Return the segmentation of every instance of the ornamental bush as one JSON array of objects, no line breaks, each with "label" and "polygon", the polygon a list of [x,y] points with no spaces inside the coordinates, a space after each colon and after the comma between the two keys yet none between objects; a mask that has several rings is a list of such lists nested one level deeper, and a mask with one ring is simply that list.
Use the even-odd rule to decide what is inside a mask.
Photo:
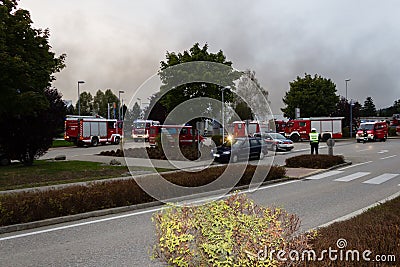
[{"label": "ornamental bush", "polygon": [[297,251],[300,255],[305,250],[310,248],[309,243],[312,239],[311,234],[304,234],[294,235],[299,228],[299,219],[296,215],[290,214],[280,208],[267,208],[256,205],[244,195],[234,194],[225,200],[221,200],[198,206],[191,206],[181,207],[173,206],[154,214],[152,218],[156,228],[156,241],[153,252],[153,257],[166,263],[170,266],[290,266],[297,264],[289,259],[286,261],[278,260],[276,253],[282,249],[288,256],[290,251]]},{"label": "ornamental bush", "polygon": [[321,154],[317,155],[301,155],[285,159],[286,165],[286,167],[301,168],[302,168],[324,169],[328,168],[341,164],[345,162],[343,156],[336,155],[332,155]]}]

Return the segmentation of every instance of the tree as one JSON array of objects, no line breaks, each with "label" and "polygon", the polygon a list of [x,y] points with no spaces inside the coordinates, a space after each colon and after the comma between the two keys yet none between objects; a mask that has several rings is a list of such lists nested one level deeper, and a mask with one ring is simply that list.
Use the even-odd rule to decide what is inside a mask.
[{"label": "tree", "polygon": [[245,97],[247,101],[252,101],[253,105],[256,102],[254,98],[259,96],[253,93],[256,91],[260,91],[269,104],[268,97],[269,94],[268,91],[263,88],[258,81],[255,71],[247,70],[242,73],[242,75],[238,81],[236,90],[234,91],[237,93],[234,97],[233,105],[235,111],[242,120],[249,120],[254,119],[254,115],[252,110],[247,104],[239,95],[239,94]]},{"label": "tree", "polygon": [[132,109],[126,111],[124,120],[131,123],[135,120],[141,118],[142,112],[138,103],[136,101],[135,103],[132,108]]},{"label": "tree", "polygon": [[[161,93],[165,93],[167,89],[174,88],[160,98],[160,104],[166,108],[167,114],[171,111],[178,105],[190,99],[201,97],[207,97],[221,100],[221,89],[226,86],[234,87],[234,81],[240,77],[240,73],[235,71],[231,68],[232,62],[226,60],[225,56],[221,50],[216,53],[209,53],[207,43],[201,49],[198,43],[195,43],[189,51],[185,51],[177,54],[173,52],[171,53],[167,52],[166,57],[166,61],[161,61],[161,69],[159,73],[162,83],[160,90]],[[219,63],[227,66],[227,68],[220,68],[216,65],[206,64],[208,63],[192,65],[189,68],[183,63],[194,62],[196,61],[200,63],[205,62],[210,62]],[[233,98],[233,93],[229,90],[225,90],[224,95],[225,102],[232,102]],[[203,82],[205,80],[218,80],[220,85]],[[202,108],[205,111],[208,107],[206,102]],[[198,114],[202,114],[201,109]],[[200,82],[191,82],[195,80]],[[173,66],[175,68],[169,68]],[[182,81],[188,81],[187,83]]]},{"label": "tree", "polygon": [[364,117],[373,117],[377,115],[377,111],[374,103],[372,97],[367,97],[365,101],[361,111],[361,115]]},{"label": "tree", "polygon": [[[337,103],[335,112],[333,112],[332,116],[343,117],[344,117],[343,121],[343,126],[349,126],[350,124],[350,104],[348,100],[344,97],[341,97],[338,103]],[[360,117],[361,105],[359,102],[354,102],[353,105],[352,109],[353,125],[356,126],[357,124],[357,119]]]},{"label": "tree", "polygon": [[80,94],[80,101],[77,101],[76,106],[76,114],[79,114],[79,104],[80,106],[80,115],[83,116],[87,116],[92,115],[95,113],[93,109],[93,97],[89,91],[89,93],[85,91],[81,93]]},{"label": "tree", "polygon": [[1,94],[0,103],[0,145],[13,159],[19,159],[28,165],[32,164],[34,157],[41,155],[48,149],[51,138],[59,129],[58,123],[63,116],[65,107],[61,97],[55,89],[50,89],[51,82],[55,80],[53,74],[64,68],[65,55],[55,56],[48,42],[50,35],[48,29],[44,30],[32,28],[32,21],[28,10],[17,9],[17,0],[0,0],[0,90]]},{"label": "tree", "polygon": [[337,104],[339,101],[339,96],[336,95],[336,85],[329,79],[323,78],[320,76],[315,75],[314,77],[306,73],[304,78],[297,77],[297,79],[289,83],[290,87],[289,91],[285,95],[283,101],[286,107],[281,109],[284,113],[284,116],[290,118],[295,118],[295,108],[300,108],[301,117],[311,117],[330,116],[335,112]]}]

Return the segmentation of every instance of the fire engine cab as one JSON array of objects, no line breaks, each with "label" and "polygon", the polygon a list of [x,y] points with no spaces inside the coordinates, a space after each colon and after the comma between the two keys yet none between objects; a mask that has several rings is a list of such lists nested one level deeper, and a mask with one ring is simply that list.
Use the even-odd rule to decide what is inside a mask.
[{"label": "fire engine cab", "polygon": [[122,138],[123,125],[122,121],[118,121],[115,119],[106,119],[101,117],[95,116],[67,116],[65,123],[65,128],[64,139],[67,141],[72,142],[76,145],[79,146],[87,145],[96,146],[100,143],[103,144],[109,143],[114,144],[119,144]]}]

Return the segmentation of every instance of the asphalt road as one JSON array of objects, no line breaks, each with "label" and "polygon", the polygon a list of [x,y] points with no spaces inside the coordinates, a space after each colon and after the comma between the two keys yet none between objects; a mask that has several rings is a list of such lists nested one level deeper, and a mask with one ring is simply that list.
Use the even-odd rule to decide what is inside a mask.
[{"label": "asphalt road", "polygon": [[[302,222],[302,230],[307,230],[316,227],[352,213],[398,193],[400,189],[400,171],[399,167],[400,151],[400,139],[392,139],[385,142],[359,144],[346,141],[338,142],[334,150],[335,154],[343,154],[348,159],[353,161],[353,165],[302,180],[288,182],[260,188],[255,192],[247,194],[258,203],[264,205],[275,205],[283,207],[290,212],[295,213],[299,216]],[[164,266],[158,262],[150,260],[149,252],[154,241],[154,226],[151,221],[151,215],[157,208],[85,220],[36,229],[5,234],[0,236],[0,265],[5,266]],[[277,155],[276,160],[283,160],[288,154],[282,153]],[[303,148],[298,145],[296,149],[307,149],[307,143],[302,143]],[[326,153],[326,148],[322,148],[320,153]]]}]

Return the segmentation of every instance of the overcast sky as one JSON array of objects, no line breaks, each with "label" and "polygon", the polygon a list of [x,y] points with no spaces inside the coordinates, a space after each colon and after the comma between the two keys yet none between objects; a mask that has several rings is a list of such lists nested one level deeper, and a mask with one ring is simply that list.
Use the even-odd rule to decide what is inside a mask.
[{"label": "overcast sky", "polygon": [[370,95],[378,108],[391,106],[395,100],[400,99],[400,15],[400,2],[395,0],[378,1],[374,0],[336,0],[324,1],[310,0],[274,1],[148,0],[144,1],[132,0],[33,0],[21,0],[18,7],[30,10],[35,28],[49,28],[51,34],[50,43],[57,55],[67,53],[66,68],[56,75],[57,81],[52,84],[60,90],[65,99],[77,100],[77,80],[86,81],[80,88],[94,94],[98,89],[105,90],[110,87],[117,96],[119,90],[124,90],[124,102],[128,102],[137,88],[160,69],[160,61],[165,60],[165,52],[180,52],[190,49],[197,41],[201,46],[208,42],[210,52],[216,52],[221,49],[237,70],[249,69],[254,70],[261,85],[269,91],[272,108],[275,114],[281,113],[280,109],[283,105],[282,98],[289,87],[289,82],[305,74],[317,74],[330,79],[336,84],[338,94],[345,96],[345,79],[352,79],[348,84],[348,97],[362,102]]}]

